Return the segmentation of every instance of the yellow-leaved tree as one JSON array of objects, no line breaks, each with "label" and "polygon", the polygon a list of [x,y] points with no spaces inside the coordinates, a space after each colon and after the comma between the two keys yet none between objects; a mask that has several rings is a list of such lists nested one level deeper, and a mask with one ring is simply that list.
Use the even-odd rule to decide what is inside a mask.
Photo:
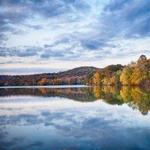
[{"label": "yellow-leaved tree", "polygon": [[136,67],[133,69],[133,72],[131,78],[131,84],[134,85],[139,85],[140,84],[142,80],[146,79],[147,75],[146,69],[145,71],[144,68]]},{"label": "yellow-leaved tree", "polygon": [[100,86],[102,81],[102,74],[98,71],[96,71],[93,76],[93,85]]},{"label": "yellow-leaved tree", "polygon": [[126,66],[123,70],[120,76],[120,81],[122,84],[123,85],[130,85],[131,83],[131,82],[132,68],[130,66]]}]

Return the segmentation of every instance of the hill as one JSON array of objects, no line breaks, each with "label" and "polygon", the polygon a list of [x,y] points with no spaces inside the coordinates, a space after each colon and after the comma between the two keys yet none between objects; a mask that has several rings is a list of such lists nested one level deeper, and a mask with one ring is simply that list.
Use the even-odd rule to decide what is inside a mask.
[{"label": "hill", "polygon": [[146,59],[148,58],[144,55],[141,55],[139,59],[135,62],[132,62],[132,63],[125,66],[119,65],[121,64],[114,65],[110,65],[104,68],[99,68],[88,66],[75,68],[70,70],[56,73],[45,73],[41,74],[25,75],[0,75],[0,86],[24,86],[45,85],[68,85],[85,84],[97,86],[106,85],[134,85],[150,87],[150,59]]},{"label": "hill", "polygon": [[56,73],[45,73],[41,74],[25,75],[0,75],[0,86],[21,86],[38,85],[57,85],[74,84],[84,84],[84,82],[88,76],[90,74],[100,69],[93,67],[78,67],[80,68],[75,68],[70,70]]}]

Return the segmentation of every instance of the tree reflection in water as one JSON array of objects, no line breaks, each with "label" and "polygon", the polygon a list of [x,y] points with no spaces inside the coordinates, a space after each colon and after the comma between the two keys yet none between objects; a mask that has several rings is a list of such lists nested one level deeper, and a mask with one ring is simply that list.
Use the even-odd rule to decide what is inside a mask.
[{"label": "tree reflection in water", "polygon": [[35,96],[52,97],[59,96],[57,97],[62,97],[84,102],[93,101],[100,99],[101,99],[108,103],[112,105],[116,104],[119,105],[126,103],[131,107],[134,109],[138,109],[143,115],[146,115],[150,109],[150,94],[149,89],[141,89],[138,87],[134,87],[124,86],[119,89],[119,88],[112,86],[106,86],[100,87],[94,86],[96,87],[92,87],[72,88],[16,88],[1,88],[0,91],[0,95],[1,97],[6,96]]}]

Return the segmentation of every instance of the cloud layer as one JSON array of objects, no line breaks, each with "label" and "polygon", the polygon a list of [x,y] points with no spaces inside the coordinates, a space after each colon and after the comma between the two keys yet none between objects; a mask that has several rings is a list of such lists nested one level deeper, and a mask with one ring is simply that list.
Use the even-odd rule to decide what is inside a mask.
[{"label": "cloud layer", "polygon": [[[82,60],[84,65],[89,65],[88,61],[92,62],[90,64],[98,67],[102,67],[107,64],[108,60],[112,60],[116,63],[118,63],[120,59],[124,61],[119,63],[126,63],[136,58],[141,54],[145,54],[150,56],[150,5],[150,1],[134,0],[104,0],[100,1],[96,0],[44,0],[46,1],[38,0],[29,0],[25,1],[21,0],[1,0],[0,3],[0,63],[3,67],[18,63],[20,66],[31,62],[37,65],[43,63],[48,65],[52,61],[57,61],[56,66],[55,67],[59,68],[59,63],[63,63],[64,61],[73,62],[79,66]],[[64,68],[69,68],[69,65],[64,65]]]}]

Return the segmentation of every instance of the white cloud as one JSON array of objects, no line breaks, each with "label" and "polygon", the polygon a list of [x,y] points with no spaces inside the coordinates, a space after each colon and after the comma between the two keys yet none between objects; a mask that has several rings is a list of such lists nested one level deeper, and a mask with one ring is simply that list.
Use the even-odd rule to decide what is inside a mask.
[{"label": "white cloud", "polygon": [[[52,1],[50,6],[48,1],[41,3],[27,3],[25,2],[21,3],[17,2],[11,3],[7,2],[3,4],[3,8],[0,12],[1,16],[0,40],[1,44],[1,58],[0,63],[3,68],[8,67],[13,68],[13,66],[25,67],[28,65],[31,67],[37,66],[46,68],[48,66],[51,68],[71,68],[88,65],[92,66],[101,67],[105,66],[111,63],[115,64],[120,63],[124,64],[136,59],[142,54],[150,55],[150,38],[148,34],[148,29],[145,29],[148,19],[147,15],[148,13],[147,6],[149,3],[144,2],[141,6],[139,2],[133,1],[130,6],[128,1],[120,1],[116,0],[112,1],[105,1],[91,0],[72,3],[64,0],[60,0],[56,2]],[[35,52],[33,53],[27,49],[35,47]],[[19,11],[28,7],[28,12]],[[131,24],[131,14],[135,22]],[[140,18],[146,18],[143,22],[137,21],[142,19]],[[16,7],[16,11],[11,11]],[[8,11],[5,10],[9,7]],[[131,10],[128,13],[127,10]],[[119,14],[114,16],[113,14]],[[122,13],[123,17],[120,17]],[[137,22],[139,23],[137,28]],[[6,52],[4,53],[4,48]]]}]

